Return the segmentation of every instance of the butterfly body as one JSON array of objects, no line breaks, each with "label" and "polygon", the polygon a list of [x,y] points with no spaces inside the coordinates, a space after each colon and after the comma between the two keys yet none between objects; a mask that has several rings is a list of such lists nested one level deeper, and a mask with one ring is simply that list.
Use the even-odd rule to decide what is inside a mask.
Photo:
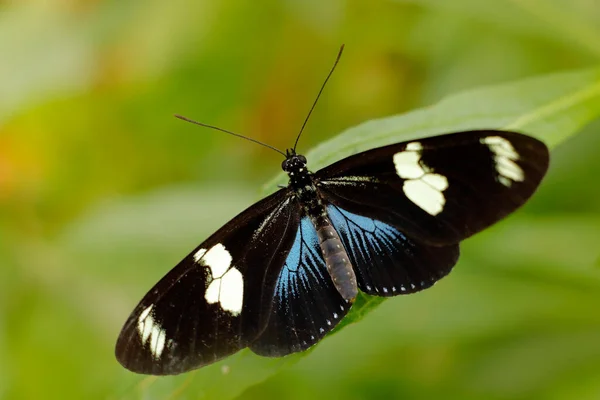
[{"label": "butterfly body", "polygon": [[117,341],[116,357],[125,367],[135,372],[160,375],[181,373],[212,363],[247,347],[256,354],[273,357],[305,350],[319,341],[341,321],[350,309],[359,290],[369,295],[388,297],[418,292],[429,287],[448,274],[458,260],[459,242],[500,220],[524,204],[537,188],[548,167],[549,155],[546,146],[538,140],[515,132],[482,130],[448,134],[384,146],[350,156],[313,173],[308,171],[306,157],[289,150],[281,167],[289,175],[289,184],[245,210],[200,244],[147,293],[127,320]]},{"label": "butterfly body", "polygon": [[314,178],[307,168],[307,162],[304,156],[295,154],[294,150],[288,150],[286,159],[282,164],[282,168],[290,177],[289,187],[293,192],[294,200],[301,206],[304,215],[308,217],[316,230],[322,255],[325,261],[328,272],[336,288],[345,301],[353,302],[358,293],[358,289],[355,274],[339,235],[331,223],[325,206]]}]

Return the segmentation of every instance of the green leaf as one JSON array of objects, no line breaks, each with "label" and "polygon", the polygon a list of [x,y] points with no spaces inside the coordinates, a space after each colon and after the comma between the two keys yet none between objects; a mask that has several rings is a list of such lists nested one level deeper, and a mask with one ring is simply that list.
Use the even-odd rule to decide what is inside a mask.
[{"label": "green leaf", "polygon": [[[600,68],[548,75],[504,84],[475,89],[447,97],[435,105],[415,110],[408,113],[369,121],[347,130],[306,153],[311,169],[317,170],[338,160],[368,149],[394,143],[456,131],[475,129],[506,129],[519,131],[538,138],[552,148],[575,134],[584,126],[600,115]],[[287,176],[282,172],[266,186],[266,192],[274,191],[278,185],[287,183]]]},{"label": "green leaf", "polygon": [[[370,121],[349,129],[306,154],[312,168],[316,170],[337,160],[367,149],[420,137],[430,136],[446,132],[480,128],[501,128],[522,131],[541,139],[552,148],[572,136],[600,114],[600,68],[551,75],[500,85],[472,90],[449,97],[432,106],[401,115]],[[161,398],[165,396],[179,397],[183,391],[195,398],[212,398],[227,399],[236,397],[247,389],[306,356],[310,351],[278,359],[261,358],[245,350],[220,362],[183,376],[163,378],[139,378],[123,371],[123,380],[138,385],[123,390],[126,398]],[[381,303],[383,299],[361,295],[337,332],[344,326],[357,321]],[[280,173],[266,188],[266,192],[275,190],[277,184],[286,183],[286,174]]]},{"label": "green leaf", "polygon": [[[593,266],[597,256],[597,245],[600,234],[600,216],[593,214],[563,214],[553,213],[552,215],[518,216],[513,217],[510,224],[499,224],[467,241],[461,248],[472,258],[479,258],[489,271],[501,272],[505,275],[512,274],[522,281],[531,280],[555,285],[557,288],[598,293],[600,286],[600,273]],[[490,259],[489,254],[502,254],[501,258]],[[488,240],[490,235],[501,238],[501,240]]]}]

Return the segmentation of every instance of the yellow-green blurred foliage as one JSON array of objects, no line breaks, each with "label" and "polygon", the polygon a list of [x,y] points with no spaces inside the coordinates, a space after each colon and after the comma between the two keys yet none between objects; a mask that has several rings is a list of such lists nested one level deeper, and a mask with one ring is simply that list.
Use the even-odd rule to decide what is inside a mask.
[{"label": "yellow-green blurred foliage", "polygon": [[[300,1],[16,0],[0,2],[0,399],[200,398],[209,392],[252,399],[276,398],[531,399],[600,399],[600,157],[600,124],[596,123],[553,151],[553,166],[537,197],[515,216],[466,243],[456,271],[433,288],[417,295],[389,300],[361,321],[325,340],[308,355],[243,384],[231,381],[226,388],[193,386],[203,370],[177,378],[148,379],[126,372],[114,359],[113,346],[122,323],[144,293],[185,254],[226,221],[261,196],[261,186],[279,170],[280,155],[227,135],[189,125],[172,117],[176,113],[239,132],[283,149],[290,146],[342,42],[346,44],[345,53],[298,146],[303,151],[362,121],[427,106],[456,91],[548,73],[597,66],[600,62],[600,2],[592,0],[366,0]],[[246,354],[250,369],[257,356]]]}]

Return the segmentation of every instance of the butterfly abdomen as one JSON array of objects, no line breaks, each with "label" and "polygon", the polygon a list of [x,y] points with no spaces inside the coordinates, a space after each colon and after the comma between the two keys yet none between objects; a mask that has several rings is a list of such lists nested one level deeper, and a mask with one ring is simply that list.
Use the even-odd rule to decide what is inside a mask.
[{"label": "butterfly abdomen", "polygon": [[313,221],[316,228],[320,246],[326,265],[329,274],[336,288],[343,298],[348,302],[353,302],[357,295],[358,291],[356,277],[351,263],[344,247],[338,234],[327,217],[321,216]]}]

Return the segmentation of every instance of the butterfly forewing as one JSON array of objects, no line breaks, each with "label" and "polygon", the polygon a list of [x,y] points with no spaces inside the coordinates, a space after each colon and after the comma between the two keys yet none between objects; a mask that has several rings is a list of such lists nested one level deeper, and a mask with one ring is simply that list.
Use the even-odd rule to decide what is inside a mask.
[{"label": "butterfly forewing", "polygon": [[135,372],[159,375],[180,373],[214,362],[247,346],[265,327],[271,310],[274,285],[296,233],[299,219],[297,204],[292,202],[286,190],[281,190],[258,203],[241,213],[194,250],[150,290],[138,305],[125,324],[117,342],[116,355],[121,364]]},{"label": "butterfly forewing", "polygon": [[378,148],[349,157],[319,171],[315,174],[321,194],[330,202],[349,212],[375,219],[392,225],[405,235],[424,243],[438,246],[455,244],[501,219],[519,207],[534,193],[547,169],[549,160],[549,154],[546,146],[536,139],[512,132],[496,131],[468,131],[422,139]]}]

